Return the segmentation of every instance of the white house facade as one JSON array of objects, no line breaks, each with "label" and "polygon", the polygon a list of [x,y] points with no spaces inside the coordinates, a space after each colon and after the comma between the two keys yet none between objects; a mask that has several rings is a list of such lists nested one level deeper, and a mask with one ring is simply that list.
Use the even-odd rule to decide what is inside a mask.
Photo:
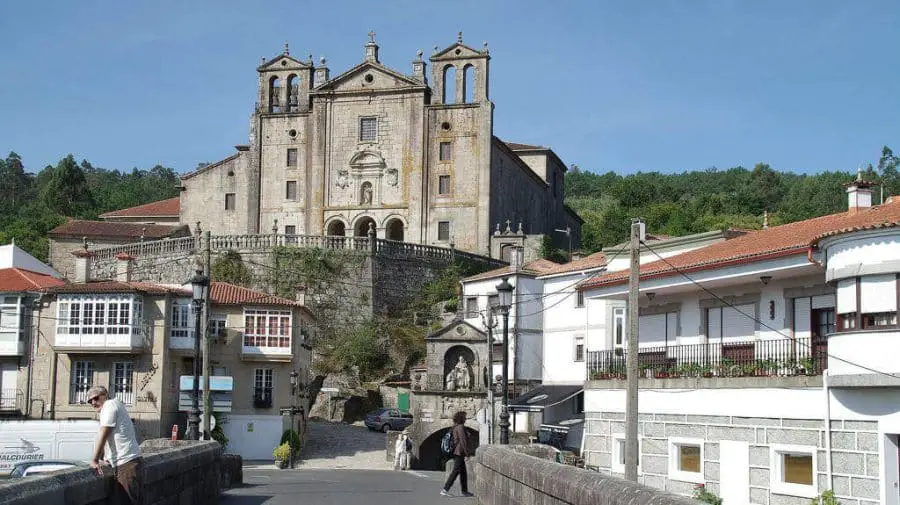
[{"label": "white house facade", "polygon": [[[850,207],[846,212],[751,232],[704,248],[641,264],[639,340],[639,479],[646,484],[688,495],[700,484],[730,504],[803,504],[831,488],[843,504],[900,504],[898,454],[900,427],[900,365],[895,358],[900,335],[897,319],[900,264],[900,200],[870,208],[867,198],[870,184],[859,179],[848,187]],[[625,352],[626,333],[620,344],[610,332],[599,333],[599,342],[588,342],[583,455],[587,466],[606,473],[624,474]],[[582,285],[586,301],[599,300],[625,304],[628,271],[608,272]],[[604,317],[613,318],[617,306],[609,306]]]}]

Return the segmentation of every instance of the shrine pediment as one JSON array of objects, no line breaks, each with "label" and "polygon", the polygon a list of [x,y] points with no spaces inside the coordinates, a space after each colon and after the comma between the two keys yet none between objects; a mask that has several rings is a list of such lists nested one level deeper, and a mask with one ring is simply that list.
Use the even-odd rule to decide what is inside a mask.
[{"label": "shrine pediment", "polygon": [[480,342],[485,342],[487,338],[486,333],[473,325],[461,319],[456,319],[447,325],[426,336],[426,340],[435,341],[457,341]]},{"label": "shrine pediment", "polygon": [[349,164],[352,168],[359,169],[371,168],[372,167],[383,168],[386,166],[386,162],[381,154],[372,150],[363,150],[354,154],[350,159]]},{"label": "shrine pediment", "polygon": [[463,59],[484,58],[488,58],[488,52],[474,49],[460,42],[458,42],[433,55],[430,58],[431,61],[437,61],[449,59]]}]

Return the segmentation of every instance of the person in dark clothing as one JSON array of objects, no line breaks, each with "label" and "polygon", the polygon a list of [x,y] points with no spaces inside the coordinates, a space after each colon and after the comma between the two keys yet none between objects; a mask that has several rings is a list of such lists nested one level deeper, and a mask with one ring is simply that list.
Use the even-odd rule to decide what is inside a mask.
[{"label": "person in dark clothing", "polygon": [[448,492],[459,475],[462,496],[467,497],[475,496],[468,491],[467,472],[466,467],[465,458],[473,455],[470,450],[464,424],[466,420],[466,413],[461,411],[454,414],[453,419],[454,424],[451,430],[451,434],[453,446],[452,460],[454,465],[452,470],[446,481],[444,486],[440,493],[443,496],[453,496]]}]

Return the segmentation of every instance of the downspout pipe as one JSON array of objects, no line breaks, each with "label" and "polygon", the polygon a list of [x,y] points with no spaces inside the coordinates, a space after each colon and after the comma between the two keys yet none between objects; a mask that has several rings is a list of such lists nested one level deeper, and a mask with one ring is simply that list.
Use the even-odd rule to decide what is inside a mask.
[{"label": "downspout pipe", "polygon": [[824,425],[825,435],[826,474],[828,489],[833,489],[832,449],[831,448],[831,431],[830,424],[831,420],[830,403],[829,376],[827,367],[823,372],[822,376],[823,382],[823,389],[825,405]]}]

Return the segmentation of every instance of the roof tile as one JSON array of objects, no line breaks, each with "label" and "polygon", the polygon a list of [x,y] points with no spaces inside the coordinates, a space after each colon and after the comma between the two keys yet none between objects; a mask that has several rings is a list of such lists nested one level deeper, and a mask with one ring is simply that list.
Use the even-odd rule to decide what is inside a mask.
[{"label": "roof tile", "polygon": [[47,236],[54,237],[125,237],[135,239],[142,237],[149,239],[154,239],[177,236],[186,236],[190,234],[189,228],[185,225],[166,225],[104,221],[72,220],[49,231]]},{"label": "roof tile", "polygon": [[541,274],[542,276],[559,274],[578,271],[595,269],[605,267],[607,261],[606,254],[602,252],[597,252],[579,259],[571,261],[567,263],[556,266]]},{"label": "roof tile", "polygon": [[31,271],[18,268],[5,268],[0,270],[0,292],[17,292],[39,290],[51,287],[64,285],[65,281],[51,276]]},{"label": "roof tile", "polygon": [[521,269],[513,270],[508,266],[502,267],[462,279],[463,282],[470,282],[494,278],[496,277],[518,275],[530,275],[535,276],[544,274],[554,268],[560,265],[556,263],[545,259],[538,259],[525,264]]},{"label": "roof tile", "polygon": [[[806,253],[823,237],[851,231],[896,225],[900,224],[900,199],[887,201],[884,205],[851,212],[844,212],[749,232],[744,235],[675,256],[641,265],[641,278],[653,278],[677,274],[673,266],[682,271],[704,270],[739,263],[747,263],[775,256]],[[583,284],[582,289],[627,282],[629,270],[625,269],[600,276]]]},{"label": "roof tile", "polygon": [[100,215],[101,218],[132,217],[178,217],[180,212],[180,197],[176,197],[168,199],[154,202],[129,208],[112,211]]}]

